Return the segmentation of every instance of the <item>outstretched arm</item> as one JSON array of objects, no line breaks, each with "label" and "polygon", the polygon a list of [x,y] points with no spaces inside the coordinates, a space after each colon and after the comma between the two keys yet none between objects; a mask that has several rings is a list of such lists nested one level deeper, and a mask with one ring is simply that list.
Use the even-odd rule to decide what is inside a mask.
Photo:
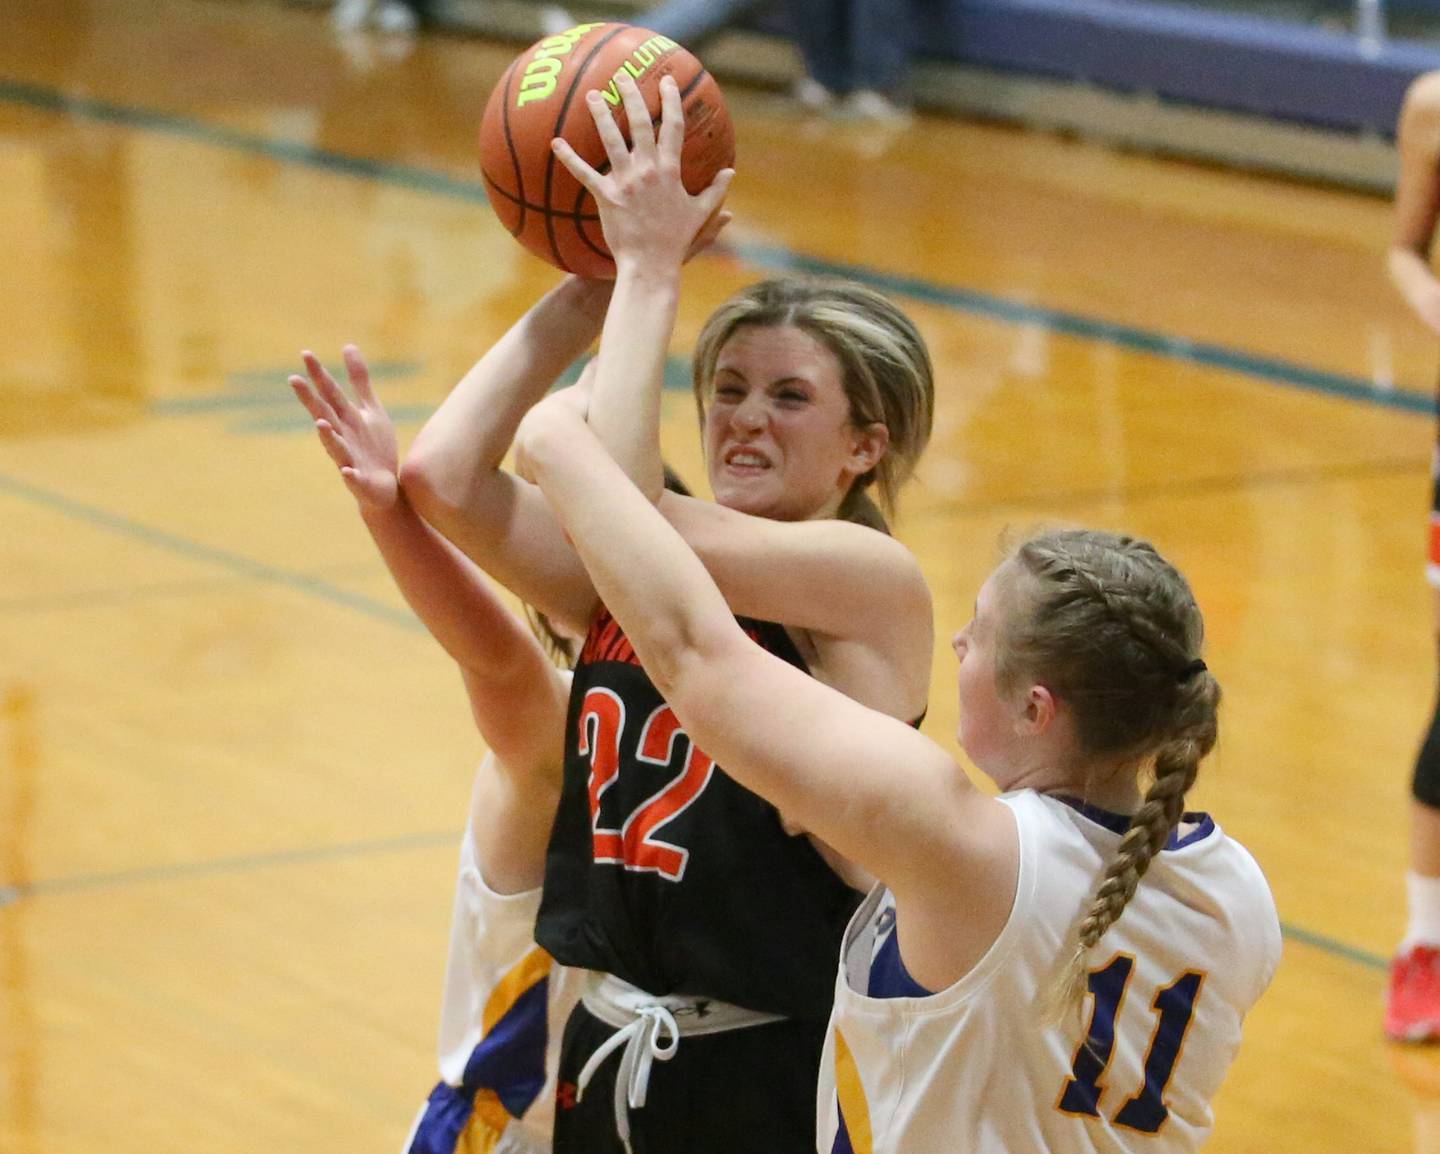
[{"label": "outstretched arm", "polygon": [[536,412],[521,430],[521,443],[535,477],[571,536],[603,600],[622,625],[654,682],[695,742],[739,781],[763,795],[789,817],[894,887],[933,867],[933,855],[955,842],[955,807],[979,798],[958,766],[938,747],[904,723],[859,705],[762,650],[744,635],[702,563],[647,499],[632,485],[575,413],[551,406]]},{"label": "outstretched arm", "polygon": [[497,758],[506,780],[493,787],[510,800],[519,824],[511,833],[520,838],[535,825],[542,852],[558,795],[568,684],[524,624],[505,606],[478,567],[428,525],[409,506],[396,478],[397,447],[393,424],[372,389],[364,361],[353,345],[343,353],[354,398],[353,402],[311,352],[303,354],[307,376],[292,376],[289,382],[314,421],[322,443],[358,504],[361,516],[400,591],[422,622],[461,668],[477,727]]},{"label": "outstretched arm", "polygon": [[557,138],[553,145],[557,157],[596,200],[606,241],[617,266],[614,292],[604,323],[589,424],[629,477],[654,501],[660,496],[663,480],[659,442],[660,400],[665,364],[678,306],[682,265],[689,255],[708,245],[730,217],[719,210],[734,173],[724,169],[709,187],[694,197],[687,192],[680,174],[685,131],[682,101],[673,76],[660,80],[662,115],[657,137],[644,97],[633,80],[623,72],[617,81],[633,141],[628,145],[600,92],[587,92],[587,104],[607,153],[610,169],[603,175],[580,158],[565,140]]},{"label": "outstretched arm", "polygon": [[1433,331],[1440,335],[1440,285],[1431,269],[1430,256],[1437,220],[1440,216],[1440,134],[1440,73],[1430,73],[1415,81],[1406,96],[1397,132],[1401,166],[1395,201],[1393,237],[1387,260],[1390,277],[1419,319]]},{"label": "outstretched arm", "polygon": [[418,434],[400,473],[404,491],[418,513],[502,584],[559,622],[582,632],[595,608],[594,590],[536,489],[500,467],[521,417],[552,386],[562,371],[589,347],[600,330],[612,286],[571,276],[544,296],[467,373]]},{"label": "outstretched arm", "polygon": [[863,648],[876,672],[845,688],[848,695],[903,720],[914,720],[927,702],[934,640],[932,597],[916,557],[900,541],[862,525],[836,520],[785,522],[739,512],[711,502],[665,493],[658,506],[702,560],[736,614],[785,624],[846,646],[852,660]]}]

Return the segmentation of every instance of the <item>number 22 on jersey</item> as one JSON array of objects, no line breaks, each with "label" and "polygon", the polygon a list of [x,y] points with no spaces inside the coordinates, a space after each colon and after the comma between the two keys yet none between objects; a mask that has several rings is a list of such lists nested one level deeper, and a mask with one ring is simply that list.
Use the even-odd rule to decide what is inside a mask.
[{"label": "number 22 on jersey", "polygon": [[[584,698],[578,721],[578,753],[591,761],[588,787],[595,862],[620,865],[630,871],[653,872],[676,883],[683,878],[690,851],[660,839],[655,835],[699,797],[710,781],[715,763],[691,742],[672,710],[663,704],[654,709],[643,724],[633,755],[637,762],[675,768],[670,781],[627,814],[619,828],[601,826],[602,797],[619,778],[626,723],[624,702],[608,688],[591,688]],[[676,751],[683,739],[684,760],[676,767]]]}]

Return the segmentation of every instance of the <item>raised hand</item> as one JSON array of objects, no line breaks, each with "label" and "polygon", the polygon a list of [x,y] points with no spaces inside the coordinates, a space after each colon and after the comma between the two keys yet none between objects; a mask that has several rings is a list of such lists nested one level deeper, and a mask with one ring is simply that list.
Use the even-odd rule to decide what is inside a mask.
[{"label": "raised hand", "polygon": [[611,171],[603,175],[581,158],[566,141],[558,137],[551,143],[556,156],[596,200],[606,241],[618,266],[626,262],[659,262],[678,265],[711,242],[730,217],[720,209],[735,170],[723,169],[708,188],[691,197],[681,180],[681,157],[684,141],[684,112],[675,78],[666,75],[660,82],[662,117],[657,135],[643,97],[633,79],[623,72],[617,82],[630,128],[631,144],[628,148],[619,127],[598,90],[587,93],[586,100],[607,155]]},{"label": "raised hand", "polygon": [[302,357],[309,379],[295,374],[288,379],[298,399],[314,419],[321,443],[340,471],[343,481],[363,509],[386,510],[395,506],[399,494],[397,441],[393,423],[371,387],[368,369],[356,345],[347,345],[342,352],[355,401],[351,400],[310,350],[303,351]]}]

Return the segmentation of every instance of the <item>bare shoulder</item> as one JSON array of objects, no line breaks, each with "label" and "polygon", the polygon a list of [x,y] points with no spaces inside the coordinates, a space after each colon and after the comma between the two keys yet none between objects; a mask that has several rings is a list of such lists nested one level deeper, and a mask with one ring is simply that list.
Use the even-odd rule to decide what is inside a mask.
[{"label": "bare shoulder", "polygon": [[909,743],[905,749],[909,762],[907,769],[915,783],[892,806],[911,821],[908,827],[896,831],[909,848],[908,867],[883,876],[897,894],[922,895],[928,904],[942,908],[976,900],[976,884],[991,882],[1012,873],[1018,862],[1017,822],[1010,806],[977,786],[963,766],[937,744],[921,739]]},{"label": "bare shoulder", "polygon": [[1440,71],[1433,71],[1420,75],[1407,90],[1400,117],[1400,132],[1402,147],[1409,149],[1419,148],[1440,151]]},{"label": "bare shoulder", "polygon": [[750,550],[755,542],[766,548],[774,548],[786,542],[795,542],[797,547],[821,546],[910,566],[918,573],[919,567],[914,555],[904,544],[882,531],[852,522],[833,518],[793,521],[778,520],[729,509],[715,502],[668,492],[661,494],[658,507],[693,547],[718,551],[727,546],[735,550]]},{"label": "bare shoulder", "polygon": [[912,607],[929,613],[931,598],[930,589],[918,559],[912,550],[897,538],[877,529],[848,521],[826,520],[802,523],[808,531],[814,533],[822,551],[839,551],[865,560],[868,568],[883,569],[897,594],[913,601]]},{"label": "bare shoulder", "polygon": [[1440,114],[1440,70],[1422,73],[1408,87],[1404,100],[1405,109],[1427,110],[1433,114]]},{"label": "bare shoulder", "polygon": [[905,544],[875,529],[839,520],[779,521],[665,493],[658,506],[703,561],[734,610],[741,615],[779,621],[816,634],[893,646],[896,623],[909,624],[908,644],[922,643],[928,651],[929,640],[914,623],[930,621],[930,591],[918,560]]},{"label": "bare shoulder", "polygon": [[891,883],[901,914],[902,951],[912,975],[929,989],[944,990],[970,972],[998,939],[1012,915],[1019,876],[1020,844],[1017,822],[1012,809],[999,800],[953,782],[946,809],[947,824],[927,854]]}]

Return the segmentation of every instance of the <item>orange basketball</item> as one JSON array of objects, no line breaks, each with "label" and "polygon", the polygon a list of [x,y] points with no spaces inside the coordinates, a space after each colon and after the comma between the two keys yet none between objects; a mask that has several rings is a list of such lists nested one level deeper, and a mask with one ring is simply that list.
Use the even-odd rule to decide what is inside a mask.
[{"label": "orange basketball", "polygon": [[615,77],[628,70],[644,96],[653,121],[659,122],[661,103],[659,83],[664,75],[674,75],[682,97],[686,132],[682,155],[682,179],[689,193],[697,194],[734,161],[734,130],[718,84],[694,56],[668,37],[620,23],[588,23],[539,41],[516,58],[489,97],[479,132],[480,163],[490,201],[501,222],[529,251],[562,269],[587,277],[612,278],[616,271],[603,235],[594,199],[552,154],[551,139],[563,136],[583,159],[603,173],[609,164],[584,96],[591,88],[601,91],[628,142],[630,132]]}]

